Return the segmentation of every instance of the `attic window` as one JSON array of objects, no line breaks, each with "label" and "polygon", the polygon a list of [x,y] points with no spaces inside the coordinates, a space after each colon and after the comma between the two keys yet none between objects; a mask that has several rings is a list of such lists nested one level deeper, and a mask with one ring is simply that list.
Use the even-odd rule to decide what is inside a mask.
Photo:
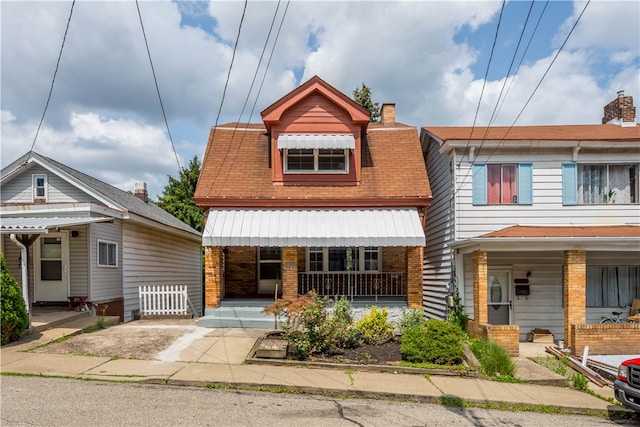
[{"label": "attic window", "polygon": [[43,174],[33,175],[33,181],[32,185],[33,195],[33,199],[46,200],[47,196],[47,175]]},{"label": "attic window", "polygon": [[284,169],[285,173],[303,173],[307,172],[318,173],[335,173],[348,172],[348,150],[344,149],[285,149],[284,158]]}]

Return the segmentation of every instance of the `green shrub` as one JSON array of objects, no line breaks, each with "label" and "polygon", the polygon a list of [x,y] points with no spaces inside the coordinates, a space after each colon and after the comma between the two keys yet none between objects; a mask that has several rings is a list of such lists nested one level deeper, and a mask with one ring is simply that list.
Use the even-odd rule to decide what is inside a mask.
[{"label": "green shrub", "polygon": [[329,318],[331,333],[331,346],[338,348],[355,348],[361,345],[363,341],[362,334],[355,326],[352,311],[352,306],[349,300],[344,297],[337,297]]},{"label": "green shrub", "polygon": [[372,306],[368,314],[364,316],[362,320],[356,322],[356,327],[362,334],[363,339],[366,344],[377,344],[385,342],[393,338],[393,325],[388,320],[388,310],[385,308],[378,310],[376,306]]},{"label": "green shrub", "polygon": [[327,307],[329,303],[328,299],[319,297],[314,291],[309,294],[290,301],[280,300],[262,311],[279,315],[283,313],[286,317],[286,321],[282,328],[284,332],[284,336],[293,352],[295,358],[301,360],[307,359],[311,354],[324,352],[331,344],[332,330],[328,317]]},{"label": "green shrub", "polygon": [[415,326],[422,326],[425,324],[426,320],[424,313],[421,309],[407,310],[403,309],[400,319],[398,321],[398,329],[402,335],[406,330]]},{"label": "green shrub", "polygon": [[430,319],[421,326],[415,326],[408,328],[402,336],[400,350],[403,360],[414,363],[432,363],[440,365],[456,365],[462,363],[463,359],[463,354],[462,343],[463,333],[459,327],[450,323],[435,319]]},{"label": "green shrub", "polygon": [[588,381],[586,377],[582,373],[576,372],[571,376],[571,380],[572,388],[578,390],[584,391],[588,390]]},{"label": "green shrub", "polygon": [[515,364],[505,349],[494,342],[486,339],[471,341],[471,349],[481,365],[481,373],[489,377],[508,376],[512,376],[515,370]]},{"label": "green shrub", "polygon": [[12,341],[19,339],[21,334],[28,326],[29,318],[20,287],[12,275],[8,271],[3,254],[0,254],[0,277],[1,281],[0,288],[0,306],[1,344],[4,345]]},{"label": "green shrub", "polygon": [[457,288],[456,292],[453,298],[453,305],[450,309],[447,320],[451,323],[457,325],[460,329],[464,331],[467,322],[469,318],[464,312],[464,307],[461,303],[461,299],[459,295]]}]

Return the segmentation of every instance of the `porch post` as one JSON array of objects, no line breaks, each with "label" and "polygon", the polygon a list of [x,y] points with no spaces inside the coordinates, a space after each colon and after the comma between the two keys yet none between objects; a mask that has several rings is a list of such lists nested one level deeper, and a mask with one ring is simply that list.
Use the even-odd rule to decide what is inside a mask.
[{"label": "porch post", "polygon": [[564,252],[564,338],[566,346],[573,345],[573,338],[571,335],[571,324],[585,324],[586,320],[586,251],[574,250],[569,250]]},{"label": "porch post", "polygon": [[407,305],[409,309],[422,309],[423,289],[423,247],[406,247],[407,291]]},{"label": "porch post", "polygon": [[220,307],[222,291],[222,247],[205,246],[205,308],[216,308]]},{"label": "porch post", "polygon": [[484,251],[473,251],[473,289],[474,321],[478,324],[488,324],[488,307],[487,303],[488,299],[487,268],[487,253]]},{"label": "porch post", "polygon": [[283,299],[295,299],[298,295],[298,270],[297,247],[282,247],[282,295]]}]

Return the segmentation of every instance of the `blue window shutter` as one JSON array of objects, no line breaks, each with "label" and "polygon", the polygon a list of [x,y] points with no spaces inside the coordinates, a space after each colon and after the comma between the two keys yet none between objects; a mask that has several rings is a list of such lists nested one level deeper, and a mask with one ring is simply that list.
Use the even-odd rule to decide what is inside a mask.
[{"label": "blue window shutter", "polygon": [[563,205],[577,205],[577,165],[574,163],[566,163],[562,165],[562,191]]},{"label": "blue window shutter", "polygon": [[487,205],[487,168],[486,164],[474,164],[472,168],[472,201],[473,205]]},{"label": "blue window shutter", "polygon": [[520,163],[518,166],[518,203],[522,205],[533,205],[533,188],[532,167],[532,163]]}]

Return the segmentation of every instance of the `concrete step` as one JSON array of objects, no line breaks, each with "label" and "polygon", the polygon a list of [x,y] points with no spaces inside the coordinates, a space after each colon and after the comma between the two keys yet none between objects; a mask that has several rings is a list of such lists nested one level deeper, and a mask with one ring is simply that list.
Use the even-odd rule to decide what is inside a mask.
[{"label": "concrete step", "polygon": [[90,318],[90,312],[86,311],[70,311],[68,312],[60,310],[62,311],[48,313],[41,315],[34,313],[31,319],[32,333],[36,332],[40,332],[44,330],[53,328],[79,319]]},{"label": "concrete step", "polygon": [[265,315],[262,311],[262,307],[222,307],[215,309],[205,309],[205,316],[198,319],[198,326],[213,328],[248,328],[271,329],[275,329],[275,320],[273,315]]}]

